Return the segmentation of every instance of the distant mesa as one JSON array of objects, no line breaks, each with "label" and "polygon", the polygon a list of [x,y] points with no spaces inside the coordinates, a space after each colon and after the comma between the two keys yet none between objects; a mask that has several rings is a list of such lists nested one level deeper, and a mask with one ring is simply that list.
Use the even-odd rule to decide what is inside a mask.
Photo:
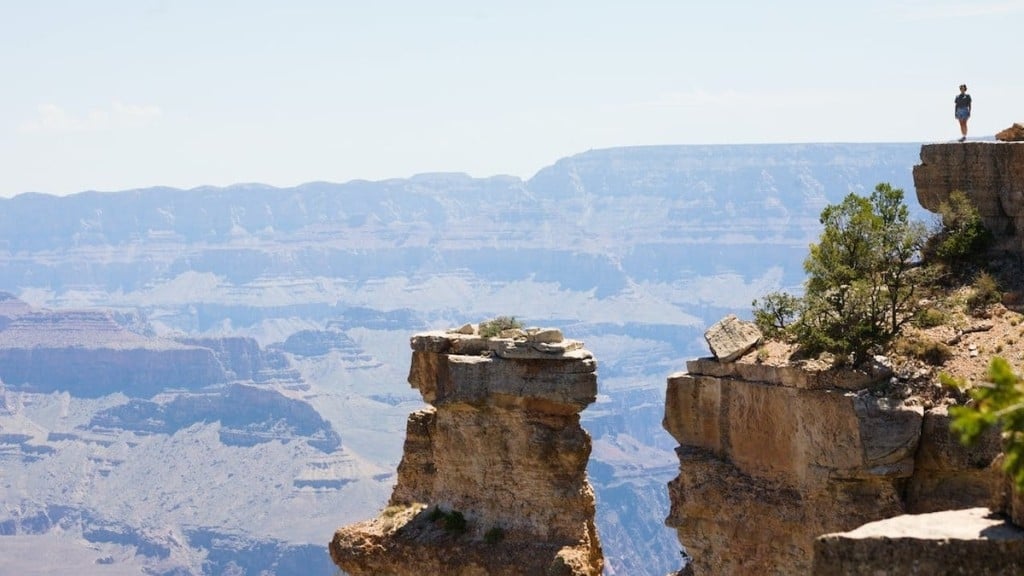
[{"label": "distant mesa", "polygon": [[187,392],[175,394],[169,399],[148,400],[136,399],[97,413],[90,423],[88,428],[119,429],[142,434],[171,434],[197,423],[220,422],[220,441],[227,445],[248,447],[275,440],[285,442],[300,438],[325,453],[335,452],[341,445],[341,439],[330,423],[326,421],[306,402],[288,398],[276,391],[243,384],[232,384],[221,390],[201,393]]},{"label": "distant mesa", "polygon": [[[367,472],[364,470],[368,463],[361,461],[356,457],[344,451],[339,451],[308,461],[304,469],[293,479],[293,487],[300,490],[319,492],[339,490],[354,482]],[[379,471],[374,476],[375,481],[383,481],[392,477],[393,473],[386,473],[381,469],[373,467]]]},{"label": "distant mesa", "polygon": [[[171,434],[197,423],[219,422],[221,443],[234,446],[250,446],[275,440],[286,442],[299,438],[326,454],[341,448],[341,437],[308,402],[287,397],[278,390],[259,386],[259,382],[282,376],[286,382],[290,376],[287,360],[263,352],[255,340],[242,337],[170,339],[153,337],[125,327],[115,313],[102,310],[67,310],[55,311],[35,309],[7,292],[0,294],[0,381],[5,389],[41,393],[66,392],[76,397],[96,398],[115,393],[127,394],[128,402],[97,412],[87,428],[128,430],[137,434]],[[13,436],[0,444],[17,445],[24,454],[26,441],[13,442]],[[137,323],[138,318],[128,318],[128,322]]]},{"label": "distant mesa", "polygon": [[138,317],[105,310],[56,310],[36,309],[6,292],[0,301],[0,380],[13,389],[43,393],[66,391],[78,397],[95,398],[120,391],[133,397],[147,398],[167,389],[199,389],[236,380],[264,381],[276,377],[287,377],[288,363],[284,358],[276,358],[274,352],[264,353],[254,339],[241,337],[169,339],[150,335]]},{"label": "distant mesa", "polygon": [[166,388],[181,387],[200,387],[225,381],[226,375],[223,367],[210,349],[142,335],[127,329],[116,321],[113,313],[100,310],[49,310],[35,309],[8,294],[0,305],[0,378],[7,386],[42,393],[64,390],[81,397],[98,397],[120,391],[131,391],[138,395],[151,395]]},{"label": "distant mesa", "polygon": [[277,350],[303,357],[314,357],[325,356],[332,353],[338,354],[347,367],[351,369],[367,369],[379,367],[382,363],[361,349],[357,343],[345,333],[339,330],[327,329],[329,330],[303,330],[293,333],[282,343],[269,346],[268,350]]}]

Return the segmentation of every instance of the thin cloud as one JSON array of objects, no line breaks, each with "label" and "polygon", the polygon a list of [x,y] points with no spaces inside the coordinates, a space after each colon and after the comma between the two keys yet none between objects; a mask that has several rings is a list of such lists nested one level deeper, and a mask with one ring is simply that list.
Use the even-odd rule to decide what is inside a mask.
[{"label": "thin cloud", "polygon": [[912,21],[954,19],[974,17],[997,16],[1019,13],[1024,13],[1024,0],[980,1],[958,1],[943,3],[937,3],[932,0],[927,1],[911,1],[894,3],[883,8],[899,21]]},{"label": "thin cloud", "polygon": [[22,124],[21,131],[28,133],[60,133],[93,132],[146,128],[157,122],[162,115],[160,106],[125,104],[115,101],[107,108],[94,108],[82,114],[76,114],[52,103],[38,104],[35,116]]}]

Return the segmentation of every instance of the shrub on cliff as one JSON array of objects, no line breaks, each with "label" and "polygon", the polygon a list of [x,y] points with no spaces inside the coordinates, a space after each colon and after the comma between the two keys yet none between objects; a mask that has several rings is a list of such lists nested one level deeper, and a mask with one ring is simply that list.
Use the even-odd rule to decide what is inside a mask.
[{"label": "shrub on cliff", "polygon": [[823,228],[819,241],[811,245],[804,267],[808,275],[802,298],[775,292],[754,303],[754,318],[763,332],[791,336],[806,353],[829,352],[844,360],[850,358],[857,364],[865,359],[873,347],[889,342],[914,315],[918,307],[917,298],[922,276],[917,258],[927,236],[923,224],[910,221],[902,190],[880,182],[868,199],[851,192],[841,203],[827,206],[819,217]]},{"label": "shrub on cliff", "polygon": [[984,225],[976,208],[965,193],[961,191],[952,191],[947,201],[940,203],[938,224],[926,243],[924,250],[926,259],[946,266],[951,271],[956,272],[967,271],[971,262],[992,243],[992,235]]},{"label": "shrub on cliff", "polygon": [[752,304],[754,321],[765,339],[774,339],[789,340],[791,335],[789,329],[799,316],[802,308],[802,302],[800,298],[784,292],[772,292],[759,299],[755,299]]},{"label": "shrub on cliff", "polygon": [[985,308],[1000,301],[1002,297],[998,282],[990,273],[982,271],[976,276],[972,285],[971,295],[967,299],[966,304],[969,310],[973,312],[984,311]]},{"label": "shrub on cliff", "polygon": [[479,335],[486,338],[498,337],[502,331],[510,329],[522,328],[523,324],[513,316],[500,316],[490,320],[481,322],[479,326]]}]

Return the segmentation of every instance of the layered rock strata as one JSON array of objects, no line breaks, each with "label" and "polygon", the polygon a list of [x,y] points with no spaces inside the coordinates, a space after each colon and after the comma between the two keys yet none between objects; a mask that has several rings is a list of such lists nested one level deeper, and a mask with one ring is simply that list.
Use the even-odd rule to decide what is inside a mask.
[{"label": "layered rock strata", "polygon": [[98,397],[120,391],[127,391],[138,396],[152,395],[166,388],[199,388],[227,381],[224,366],[210,348],[137,333],[119,323],[113,312],[100,310],[49,310],[33,308],[9,294],[0,292],[0,379],[8,385],[35,392],[67,391],[82,397]]},{"label": "layered rock strata", "polygon": [[961,447],[951,435],[943,406],[927,410],[920,403],[886,398],[876,391],[891,376],[883,367],[874,372],[815,370],[793,365],[773,366],[758,363],[751,353],[734,363],[721,363],[711,358],[687,362],[687,372],[672,374],[668,380],[664,426],[679,443],[680,475],[669,484],[671,510],[665,524],[675,528],[681,543],[692,557],[696,574],[799,574],[811,571],[814,539],[821,534],[849,530],[867,522],[911,512],[987,505],[999,479],[989,466],[999,451],[997,436],[969,449]]},{"label": "layered rock strata", "polygon": [[968,142],[964,143],[923,145],[921,149],[921,164],[914,167],[913,176],[918,199],[922,207],[937,213],[941,203],[947,200],[952,191],[962,191],[971,199],[988,229],[993,232],[1001,248],[1024,253],[1024,142]]},{"label": "layered rock strata", "polygon": [[604,564],[594,522],[595,500],[585,473],[592,440],[579,424],[579,413],[596,399],[596,362],[579,341],[565,340],[557,329],[505,332],[502,338],[484,338],[465,326],[461,331],[420,333],[410,340],[413,351],[409,381],[432,406],[409,416],[404,452],[391,500],[378,518],[338,529],[329,547],[333,561],[350,575],[392,574],[396,576],[430,574],[473,575],[552,574],[599,575]]}]

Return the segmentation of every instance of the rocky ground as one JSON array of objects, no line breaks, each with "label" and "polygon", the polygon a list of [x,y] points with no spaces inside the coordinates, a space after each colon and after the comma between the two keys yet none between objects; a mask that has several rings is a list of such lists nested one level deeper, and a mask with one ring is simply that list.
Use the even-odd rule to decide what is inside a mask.
[{"label": "rocky ground", "polygon": [[[1017,305],[1019,291],[998,292],[999,302],[981,306],[971,306],[971,300],[979,292],[976,287],[969,285],[936,292],[921,301],[923,311],[917,320],[905,326],[900,336],[882,354],[893,369],[894,375],[887,383],[880,384],[872,393],[906,399],[911,402],[920,402],[927,408],[939,403],[954,404],[966,402],[968,397],[964,391],[940,384],[940,375],[944,373],[963,381],[966,388],[985,382],[989,365],[993,357],[1003,357],[1020,370],[1024,365],[1024,310]],[[747,354],[741,361],[783,365],[799,357],[799,350],[793,344],[779,341],[768,341]],[[812,365],[819,364],[824,367],[829,358],[800,360]]]}]

